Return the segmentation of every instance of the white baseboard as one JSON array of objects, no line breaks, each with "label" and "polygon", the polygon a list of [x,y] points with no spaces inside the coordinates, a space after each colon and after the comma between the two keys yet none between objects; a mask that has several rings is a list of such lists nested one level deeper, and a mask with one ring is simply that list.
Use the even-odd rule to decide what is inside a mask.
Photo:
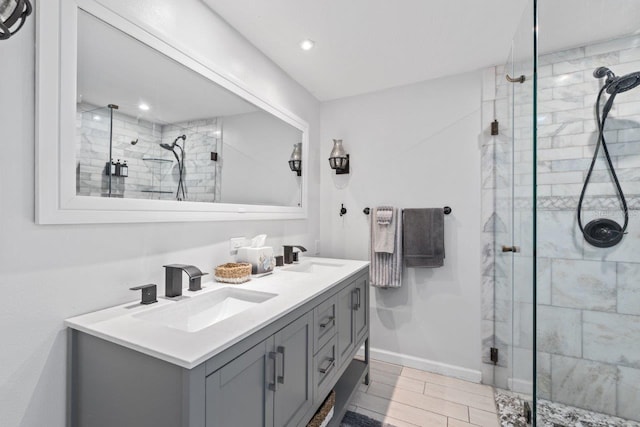
[{"label": "white baseboard", "polygon": [[[375,348],[370,348],[370,358],[385,362],[422,370],[430,372],[460,379],[476,383],[481,383],[482,377],[481,371],[443,363],[408,355],[397,353]],[[364,357],[364,346],[358,350],[358,355]]]}]

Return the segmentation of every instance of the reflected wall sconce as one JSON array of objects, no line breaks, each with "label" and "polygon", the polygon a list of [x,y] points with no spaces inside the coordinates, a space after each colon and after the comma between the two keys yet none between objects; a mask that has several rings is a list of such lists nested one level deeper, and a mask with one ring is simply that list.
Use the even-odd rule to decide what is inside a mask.
[{"label": "reflected wall sconce", "polygon": [[336,175],[341,174],[349,174],[349,154],[346,153],[342,144],[342,140],[338,139],[333,139],[334,144],[329,159],[330,167],[336,171]]},{"label": "reflected wall sconce", "polygon": [[0,40],[8,39],[19,30],[24,24],[27,18],[33,11],[32,6],[29,0],[0,0]]},{"label": "reflected wall sconce", "polygon": [[291,171],[296,172],[297,176],[301,176],[301,159],[302,155],[301,148],[302,142],[294,144],[294,148],[289,161],[288,161]]}]

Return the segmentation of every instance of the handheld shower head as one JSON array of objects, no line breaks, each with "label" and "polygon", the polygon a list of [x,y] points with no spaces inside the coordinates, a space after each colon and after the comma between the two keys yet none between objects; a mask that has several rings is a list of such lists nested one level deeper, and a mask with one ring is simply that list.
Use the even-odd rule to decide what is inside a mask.
[{"label": "handheld shower head", "polygon": [[611,78],[615,77],[614,73],[608,68],[606,67],[599,67],[594,70],[593,75],[596,78],[602,78],[606,76],[606,77]]},{"label": "handheld shower head", "polygon": [[634,88],[640,85],[640,72],[635,72],[619,77],[614,77],[609,83],[609,85],[606,90],[609,94],[620,93],[625,92]]},{"label": "handheld shower head", "polygon": [[606,76],[605,86],[607,94],[618,94],[632,89],[640,85],[640,72],[636,72],[618,77],[607,67],[599,67],[594,70],[593,75],[596,78],[602,78]]}]

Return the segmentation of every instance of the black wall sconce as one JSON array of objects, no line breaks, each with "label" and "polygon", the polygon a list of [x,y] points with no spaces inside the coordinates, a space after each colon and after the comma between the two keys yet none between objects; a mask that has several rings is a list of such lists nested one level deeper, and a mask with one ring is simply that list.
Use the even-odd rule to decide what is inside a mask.
[{"label": "black wall sconce", "polygon": [[296,172],[297,176],[301,176],[301,158],[302,154],[301,149],[302,142],[294,144],[294,148],[289,161],[288,161],[291,171]]},{"label": "black wall sconce", "polygon": [[0,0],[0,40],[8,39],[20,29],[24,24],[27,18],[33,11],[32,6],[29,0]]},{"label": "black wall sconce", "polygon": [[342,140],[337,139],[333,139],[334,144],[328,160],[332,169],[336,170],[336,174],[349,174],[349,156],[344,149],[342,144]]}]

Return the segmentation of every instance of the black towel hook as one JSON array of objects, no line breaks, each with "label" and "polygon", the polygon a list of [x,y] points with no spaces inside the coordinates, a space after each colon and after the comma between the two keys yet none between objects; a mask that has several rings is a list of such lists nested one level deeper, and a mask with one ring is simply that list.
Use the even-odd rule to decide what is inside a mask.
[{"label": "black towel hook", "polygon": [[341,204],[341,206],[340,213],[339,213],[341,217],[347,213],[347,210],[344,206],[344,204]]}]

